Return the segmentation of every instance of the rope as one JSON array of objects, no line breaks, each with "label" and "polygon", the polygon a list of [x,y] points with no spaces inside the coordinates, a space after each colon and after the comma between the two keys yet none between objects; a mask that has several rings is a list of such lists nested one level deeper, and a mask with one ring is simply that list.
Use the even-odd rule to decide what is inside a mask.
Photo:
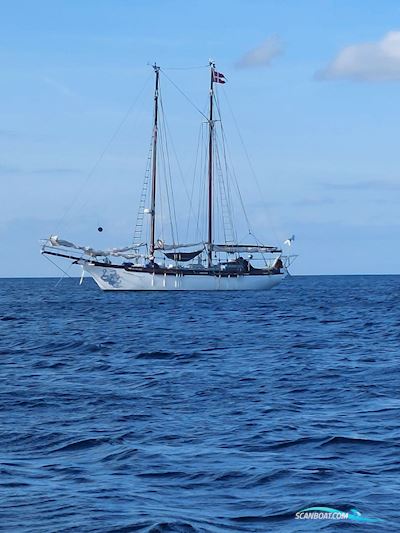
[{"label": "rope", "polygon": [[198,69],[209,68],[209,64],[205,65],[198,66],[184,67],[163,67],[164,69],[169,70],[193,70]]},{"label": "rope", "polygon": [[[220,192],[221,198],[220,202],[221,206],[221,215],[224,231],[225,242],[236,242],[236,233],[233,218],[232,203],[229,191],[229,183],[228,174],[226,166],[226,159],[225,162],[225,176],[222,168],[220,152],[221,152],[219,139],[216,136],[215,149],[216,157],[217,177],[219,178],[220,186]],[[222,152],[224,152],[224,148],[222,146]]]},{"label": "rope", "polygon": [[160,69],[163,74],[167,79],[178,91],[192,106],[195,109],[208,121],[209,120],[208,118],[192,100],[178,87],[164,71],[165,70]]},{"label": "rope", "polygon": [[137,102],[142,95],[149,81],[151,73],[146,79],[142,87],[133,101],[122,119],[112,135],[104,147],[91,169],[88,173],[80,188],[78,190],[72,202],[65,212],[56,225],[58,229],[65,220],[67,216],[75,205],[85,187],[86,187],[89,181],[92,177],[97,169],[104,156],[119,133],[123,126],[126,122],[134,107],[136,106]]},{"label": "rope", "polygon": [[170,145],[172,146],[172,150],[178,170],[180,179],[181,179],[184,191],[188,200],[189,201],[190,201],[190,197],[188,189],[186,183],[184,179],[183,173],[179,160],[171,132],[171,131],[168,124],[168,122],[165,114],[163,110],[163,120],[165,131],[166,139],[168,138],[170,141]]},{"label": "rope", "polygon": [[[72,279],[74,278],[71,276],[52,260],[45,254],[43,254],[45,258],[46,259],[62,272],[67,276]],[[55,285],[55,289],[63,279],[62,275],[57,281]],[[68,271],[72,265],[72,262],[69,266]]]},{"label": "rope", "polygon": [[244,152],[252,175],[258,189],[263,206],[268,218],[269,224],[276,240],[279,240],[276,229],[272,221],[271,214],[264,197],[263,191],[261,187],[256,173],[249,155],[247,148],[245,144],[238,125],[236,118],[234,114],[228,97],[225,91],[223,91],[224,96],[228,105],[229,110],[234,123],[236,129]]},{"label": "rope", "polygon": [[[160,111],[161,109],[160,118],[160,133],[161,157],[162,155],[165,179],[165,184],[170,222],[172,242],[178,242],[178,229],[175,206],[170,163],[166,129],[164,108],[162,99],[160,94]],[[176,240],[175,240],[175,233],[176,231]],[[175,224],[175,232],[174,230],[174,223]]]},{"label": "rope", "polygon": [[[197,170],[199,158],[200,144],[200,140],[202,136],[201,134],[203,126],[201,123],[198,134],[195,161],[192,180],[190,197],[189,202],[189,213],[194,215],[193,206],[193,198],[196,179]],[[185,239],[187,240],[189,236],[189,232],[191,227],[191,223],[192,217],[189,216],[188,224],[186,230],[186,235]]]}]

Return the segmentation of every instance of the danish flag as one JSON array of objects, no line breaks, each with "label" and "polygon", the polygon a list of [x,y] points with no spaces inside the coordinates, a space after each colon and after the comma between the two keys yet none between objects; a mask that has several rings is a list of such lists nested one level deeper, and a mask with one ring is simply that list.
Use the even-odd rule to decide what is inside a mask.
[{"label": "danish flag", "polygon": [[224,74],[218,72],[214,70],[213,73],[213,82],[222,84],[226,83],[225,77]]}]

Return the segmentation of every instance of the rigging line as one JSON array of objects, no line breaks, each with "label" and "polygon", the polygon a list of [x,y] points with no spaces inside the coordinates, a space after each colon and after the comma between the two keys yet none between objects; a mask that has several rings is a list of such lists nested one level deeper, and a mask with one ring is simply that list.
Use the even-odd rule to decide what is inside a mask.
[{"label": "rigging line", "polygon": [[[229,155],[230,160],[233,160],[228,149],[227,151],[227,145],[225,131],[223,127],[222,122],[220,126],[221,128],[221,135],[223,143],[223,150],[224,160],[227,176],[231,176],[238,195],[239,201],[245,220],[249,234],[251,231],[251,226],[250,221],[248,217],[247,212],[241,191],[239,185],[235,170],[233,164],[231,164],[231,169],[229,168],[227,159]],[[229,187],[229,195],[230,193],[230,189]]]},{"label": "rigging line", "polygon": [[233,177],[233,182],[236,188],[240,203],[246,223],[247,227],[249,233],[251,233],[251,226],[250,221],[248,217],[247,212],[241,191],[239,185],[238,179],[232,162],[232,156],[229,147],[226,151],[227,145],[225,131],[221,122],[221,128],[222,136],[224,140],[225,156],[226,157],[227,153],[231,162],[231,172],[230,172]]},{"label": "rigging line", "polygon": [[240,141],[246,157],[248,164],[254,180],[257,186],[263,204],[268,217],[270,226],[273,232],[276,239],[279,240],[276,229],[272,221],[270,210],[267,205],[265,198],[252,162],[242,136],[235,116],[227,94],[223,91],[224,96],[228,105],[229,110],[239,137]]},{"label": "rigging line", "polygon": [[[64,278],[65,279],[64,277],[60,276],[60,277],[56,283],[54,287],[56,289],[61,282],[62,282]],[[72,276],[69,275],[68,272],[70,269],[73,263],[71,263],[68,268],[66,272],[65,270],[65,274],[72,279]]]},{"label": "rigging line", "polygon": [[56,225],[59,228],[73,208],[81,194],[83,190],[86,186],[94,174],[103,158],[106,153],[124,125],[136,104],[141,97],[149,81],[152,74],[149,74],[140,90],[130,106],[112,135],[107,142],[104,147],[96,161],[87,175],[83,183],[77,192],[71,204],[67,209]]},{"label": "rigging line", "polygon": [[198,66],[184,67],[163,67],[163,69],[170,70],[193,70],[198,69],[209,68],[209,64],[205,65]]},{"label": "rigging line", "polygon": [[[165,145],[165,152],[166,156],[165,161],[166,166],[165,168],[169,171],[165,173],[166,179],[166,187],[168,198],[169,211],[171,223],[171,230],[173,242],[175,242],[175,233],[176,235],[176,242],[179,242],[179,236],[174,197],[174,192],[173,188],[171,168],[168,145],[167,128],[166,119],[163,105],[163,101],[160,96],[161,118],[161,124],[163,131],[163,141]],[[169,187],[170,194],[168,191],[168,185]],[[173,225],[173,224],[175,224],[175,231]],[[171,196],[171,202],[169,201]],[[172,209],[170,208],[172,203]]]},{"label": "rigging line", "polygon": [[[217,111],[220,120],[220,124],[222,143],[223,153],[227,179],[228,189],[228,194],[230,195],[229,179],[229,175],[233,175],[233,181],[236,188],[238,194],[239,200],[243,213],[247,227],[249,233],[251,233],[251,225],[247,213],[241,192],[236,174],[227,142],[225,131],[222,120],[221,110],[219,98],[219,94],[215,94],[215,99]],[[232,168],[230,172],[229,170],[227,154],[228,153]],[[235,237],[237,237],[236,231],[234,229]],[[233,220],[233,214],[232,217]]]},{"label": "rigging line", "polygon": [[165,185],[165,161],[163,143],[162,135],[161,118],[161,113],[160,111],[159,116],[160,119],[158,125],[158,167],[157,174],[158,186],[157,191],[159,208],[160,216],[157,217],[159,237],[161,240],[165,241],[166,236],[166,232],[165,228],[166,218],[164,215],[164,208],[165,200],[163,192]]},{"label": "rigging line", "polygon": [[[209,131],[208,127],[209,121],[207,117],[205,122],[201,122],[200,129],[201,136],[200,143],[200,158],[199,169],[197,179],[199,180],[198,187],[199,198],[196,225],[196,235],[198,235],[199,240],[203,240],[205,235],[207,235],[207,219],[204,215],[207,211],[207,181],[203,177],[207,175]],[[206,116],[207,111],[209,104],[209,96],[205,99],[203,116]],[[195,174],[193,179],[196,179]]]},{"label": "rigging line", "polygon": [[198,160],[199,158],[200,140],[202,124],[201,123],[197,138],[197,144],[196,151],[194,168],[192,182],[191,186],[191,190],[189,202],[189,217],[188,224],[186,230],[186,235],[185,240],[188,240],[191,223],[192,216],[194,213],[192,212],[193,200],[194,191],[195,183],[195,179],[197,171]]},{"label": "rigging line", "polygon": [[138,244],[142,242],[143,230],[143,226],[147,224],[145,224],[145,215],[144,210],[146,206],[149,194],[149,187],[150,175],[152,156],[152,150],[153,140],[154,134],[151,137],[150,143],[143,182],[142,189],[139,201],[139,205],[138,207],[135,227],[133,235],[133,244]]},{"label": "rigging line", "polygon": [[163,118],[166,136],[170,139],[170,145],[172,146],[172,150],[176,163],[183,186],[185,194],[190,202],[190,198],[188,190],[183,176],[183,172],[181,167],[175,146],[168,123],[165,113]]},{"label": "rigging line", "polygon": [[225,171],[225,181],[224,181],[226,189],[226,194],[228,202],[229,214],[231,223],[232,231],[233,238],[236,243],[237,241],[237,234],[234,213],[234,205],[232,197],[232,191],[230,175],[229,169],[228,169],[226,156],[224,142],[223,144],[223,152]]},{"label": "rigging line", "polygon": [[[227,216],[230,227],[231,235],[233,241],[237,238],[235,224],[234,225],[233,207],[231,195],[231,190],[229,176],[229,171],[227,163],[225,142],[224,133],[222,122],[222,118],[219,110],[217,105],[217,111],[219,115],[220,119],[219,129],[221,130],[221,140],[217,137],[217,143],[218,153],[217,153],[220,169],[221,176],[225,199],[226,211]],[[221,158],[221,145],[222,147],[222,153],[225,171],[225,176],[222,169]]]},{"label": "rigging line", "polygon": [[162,188],[164,185],[164,180],[161,180],[161,175],[160,171],[163,167],[163,163],[161,135],[161,129],[159,126],[158,135],[158,147],[159,161],[157,177],[158,177],[157,198],[158,205],[157,212],[157,223],[156,227],[157,233],[157,237],[163,241],[165,240],[164,231],[165,220],[164,211],[164,196],[162,193]]},{"label": "rigging line", "polygon": [[[223,142],[223,146],[225,162],[226,167],[228,170],[227,157],[227,152],[231,161],[231,175],[233,176],[233,180],[239,199],[240,203],[245,219],[247,227],[249,233],[251,233],[251,225],[247,213],[241,192],[235,170],[234,171],[234,166],[232,162],[232,158],[231,153],[226,141],[226,136],[222,121],[220,121],[221,134]],[[220,110],[219,101],[217,101],[217,109],[220,117],[221,117]]]},{"label": "rigging line", "polygon": [[[224,236],[224,242],[232,242],[233,238],[233,232],[232,223],[229,210],[226,194],[225,180],[223,175],[220,154],[220,144],[216,136],[215,149],[216,169],[216,173],[218,180],[218,185],[220,197],[219,199],[222,224]],[[232,236],[232,239],[227,238]],[[228,235],[230,231],[231,235]]]},{"label": "rigging line", "polygon": [[[166,194],[168,209],[170,228],[171,232],[172,242],[175,242],[175,238],[174,223],[177,231],[176,216],[174,221],[174,209],[173,196],[172,183],[169,162],[168,147],[166,137],[162,99],[160,95],[160,141],[160,145],[161,149],[160,152],[163,166],[164,176],[164,182]],[[172,196],[172,202],[171,202],[170,195]],[[171,210],[171,203],[173,208]]]},{"label": "rigging line", "polygon": [[250,221],[248,217],[245,205],[241,191],[239,185],[238,179],[235,171],[232,167],[231,174],[233,177],[233,181],[238,195],[240,204],[244,215],[247,227],[249,233],[251,233],[251,226]]},{"label": "rigging line", "polygon": [[[263,243],[262,244],[254,234],[250,232],[250,235],[254,237],[255,240],[258,245],[262,245]],[[265,254],[266,253],[262,252],[261,253],[262,258],[266,265],[267,262],[266,259]]]},{"label": "rigging line", "polygon": [[[217,175],[218,193],[219,191],[218,199],[219,211],[223,237],[225,243],[230,242],[229,235],[229,229],[227,223],[226,225],[226,220],[224,203],[223,194],[224,196],[222,177],[220,172],[220,168],[217,168],[216,175]],[[218,155],[218,149],[216,149],[216,160],[217,158],[216,165],[217,167],[219,166],[218,161],[219,156]]]},{"label": "rigging line", "polygon": [[[46,254],[42,254],[45,258],[57,268],[61,271],[67,276],[72,279],[73,277],[68,274],[68,272],[64,271],[59,265],[49,258]],[[59,283],[63,278],[64,277],[60,277],[55,286],[56,287],[57,287]],[[69,266],[69,268],[71,267],[73,263],[72,262]]]},{"label": "rigging line", "polygon": [[233,243],[236,239],[236,234],[235,227],[233,221],[234,220],[232,206],[232,202],[230,194],[229,179],[228,170],[226,164],[225,152],[225,148],[222,141],[222,153],[224,157],[225,169],[225,176],[222,169],[220,151],[221,153],[220,145],[221,143],[218,139],[217,144],[217,150],[218,164],[220,169],[223,192],[225,200],[225,204],[226,214],[228,219],[229,229],[231,233],[231,240]]},{"label": "rigging line", "polygon": [[195,109],[208,121],[209,120],[208,118],[200,109],[186,94],[183,90],[181,90],[179,86],[175,84],[171,78],[165,73],[163,69],[159,69],[167,79],[178,91],[194,108]]}]

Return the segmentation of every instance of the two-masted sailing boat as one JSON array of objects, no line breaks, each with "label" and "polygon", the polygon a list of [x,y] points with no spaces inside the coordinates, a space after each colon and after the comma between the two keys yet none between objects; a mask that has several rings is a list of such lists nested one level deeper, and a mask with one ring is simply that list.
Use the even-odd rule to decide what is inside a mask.
[{"label": "two-masted sailing boat", "polygon": [[[225,200],[216,201],[216,175],[221,162],[216,145],[216,123],[220,122],[218,102],[216,98],[216,85],[225,83],[225,76],[217,71],[214,62],[210,61],[210,86],[208,112],[206,116],[205,159],[203,182],[205,182],[206,233],[200,241],[194,244],[166,243],[158,233],[159,215],[157,202],[159,141],[160,129],[159,119],[160,109],[160,67],[153,64],[155,80],[153,126],[148,171],[148,193],[143,192],[133,244],[125,247],[101,250],[80,246],[52,235],[42,245],[42,254],[65,258],[82,267],[82,281],[84,273],[89,273],[102,290],[265,290],[275,286],[287,276],[287,270],[292,256],[283,256],[280,247],[263,245],[259,241],[242,244],[232,234],[216,241],[215,224],[218,208],[222,210],[229,199],[226,190],[229,184],[220,187],[220,191],[225,190]],[[142,241],[143,234],[142,225],[146,230],[146,238]]]}]

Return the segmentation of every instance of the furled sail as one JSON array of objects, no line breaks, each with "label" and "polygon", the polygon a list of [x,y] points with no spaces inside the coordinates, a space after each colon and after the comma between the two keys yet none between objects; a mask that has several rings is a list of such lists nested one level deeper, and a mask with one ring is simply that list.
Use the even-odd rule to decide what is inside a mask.
[{"label": "furled sail", "polygon": [[203,249],[191,252],[164,252],[164,255],[169,259],[171,259],[177,261],[185,262],[189,261],[193,259],[200,254],[203,250]]},{"label": "furled sail", "polygon": [[188,248],[193,247],[204,246],[203,242],[192,243],[188,244],[167,244],[162,241],[163,240],[158,240],[156,245],[155,248],[157,250],[177,250],[181,248]]},{"label": "furled sail", "polygon": [[283,251],[277,247],[271,246],[256,245],[236,244],[214,244],[212,247],[213,251],[222,252],[233,253],[237,252],[258,253],[256,252],[265,253],[280,253]]},{"label": "furled sail", "polygon": [[47,244],[53,247],[72,248],[76,250],[80,250],[84,252],[84,254],[93,257],[104,257],[111,256],[122,257],[128,259],[138,258],[143,256],[135,252],[140,245],[129,246],[121,248],[116,248],[105,250],[97,250],[93,248],[85,246],[78,245],[69,241],[61,239],[56,235],[53,235],[48,238]]}]

